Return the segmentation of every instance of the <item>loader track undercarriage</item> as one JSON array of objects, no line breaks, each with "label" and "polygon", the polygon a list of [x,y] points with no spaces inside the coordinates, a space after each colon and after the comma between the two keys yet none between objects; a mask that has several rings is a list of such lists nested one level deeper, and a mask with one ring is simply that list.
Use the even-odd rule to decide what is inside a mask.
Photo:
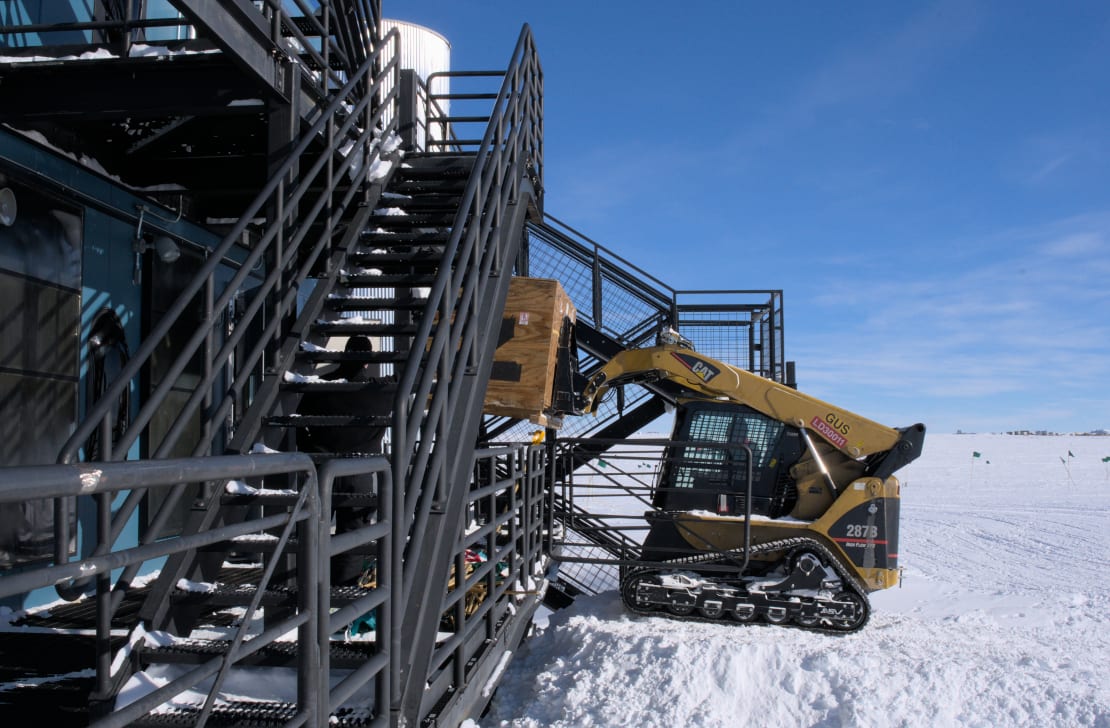
[{"label": "loader track undercarriage", "polygon": [[793,538],[752,546],[748,557],[781,552],[786,555],[782,562],[786,569],[759,576],[729,576],[723,572],[697,571],[706,565],[735,562],[743,557],[742,550],[711,553],[661,562],[657,565],[632,567],[622,574],[620,586],[622,601],[633,612],[647,615],[663,613],[672,618],[701,621],[729,620],[745,624],[760,620],[775,625],[790,624],[807,629],[841,634],[857,631],[865,625],[870,615],[870,606],[862,585],[844,569],[825,546],[811,538]]}]

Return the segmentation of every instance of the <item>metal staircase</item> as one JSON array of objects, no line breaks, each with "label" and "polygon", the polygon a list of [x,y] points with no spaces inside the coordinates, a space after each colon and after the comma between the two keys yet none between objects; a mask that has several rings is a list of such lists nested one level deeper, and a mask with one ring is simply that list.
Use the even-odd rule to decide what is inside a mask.
[{"label": "metal staircase", "polygon": [[[10,704],[74,706],[57,724],[134,725],[456,725],[480,714],[507,656],[523,638],[545,589],[553,514],[563,507],[549,487],[554,465],[545,446],[528,445],[519,423],[481,415],[509,281],[514,273],[559,279],[578,308],[578,355],[587,374],[621,349],[648,344],[665,324],[699,343],[745,340],[743,351],[703,350],[779,378],[781,370],[781,292],[712,292],[677,292],[543,212],[543,75],[531,32],[525,26],[505,70],[435,74],[424,81],[399,67],[399,34],[382,35],[378,1],[173,0],[171,17],[151,17],[156,3],[92,2],[91,17],[0,28],[0,37],[26,40],[28,57],[49,45],[58,60],[0,64],[0,119],[73,146],[146,195],[136,232],[169,209],[203,231],[203,260],[174,301],[150,321],[142,341],[97,401],[89,401],[55,464],[0,469],[0,502],[49,497],[54,502],[54,564],[0,577],[0,597],[53,586],[70,603],[23,617],[17,626],[74,628],[87,655],[60,681],[68,699],[52,701],[38,690],[0,691],[0,714]],[[621,438],[657,417],[676,392],[652,386],[565,430]],[[72,553],[76,503],[95,504],[95,516],[80,523],[97,541],[89,553]],[[270,700],[228,700],[259,675],[275,686]],[[28,646],[0,637],[0,652],[34,674],[42,665],[13,657]],[[356,564],[357,577],[333,582],[332,566]],[[132,391],[140,402],[121,421],[118,403]],[[486,87],[442,91],[443,79]]]},{"label": "metal staircase", "polygon": [[[495,74],[482,138],[400,155],[396,32],[377,41],[377,3],[333,2],[294,18],[279,3],[174,2],[201,38],[268,98],[262,129],[271,151],[267,159],[229,139],[227,158],[210,168],[233,187],[201,183],[182,195],[182,206],[223,228],[223,239],[69,439],[57,464],[28,473],[0,472],[4,498],[32,483],[35,495],[56,498],[56,565],[0,581],[3,595],[55,584],[75,608],[54,610],[95,629],[90,715],[98,724],[411,725],[473,717],[490,698],[484,687],[505,655],[523,636],[538,602],[543,568],[544,450],[534,446],[477,449],[482,400],[496,340],[492,337],[529,219],[540,219],[542,167],[542,75],[529,29],[524,29],[506,71]],[[111,421],[114,402],[144,376],[166,336],[198,301],[207,313],[124,428]],[[245,705],[215,699],[246,672],[275,669],[291,687],[281,699]],[[74,562],[67,547],[78,495],[98,501],[99,545],[91,555]],[[367,572],[357,585],[331,585],[328,562],[347,551],[364,556]],[[314,448],[310,455],[292,453],[314,433],[368,432],[367,447]],[[152,155],[173,131],[195,118],[168,109],[140,148]],[[111,21],[126,37],[121,51],[158,24],[128,15]],[[358,509],[371,514],[357,530],[331,534],[332,513]],[[133,674],[163,686],[129,703],[116,697]],[[331,367],[374,366],[374,382],[327,378]],[[124,156],[108,163],[141,179],[150,163]],[[336,339],[363,336],[373,341],[374,351],[338,351]],[[84,443],[97,431],[103,463],[81,463]],[[140,513],[146,524],[137,545],[120,541]],[[215,145],[221,121],[213,116],[197,136]],[[152,559],[165,559],[155,580],[139,577]],[[229,255],[240,263],[228,281],[217,274]],[[94,136],[108,127],[76,124],[70,133]],[[427,93],[427,117],[450,126]],[[250,203],[227,203],[256,184]],[[202,376],[183,387],[199,357]],[[332,404],[303,412],[302,399]],[[155,436],[154,420],[171,423]],[[138,446],[142,459],[124,461]],[[32,79],[30,66],[13,76]]]}]

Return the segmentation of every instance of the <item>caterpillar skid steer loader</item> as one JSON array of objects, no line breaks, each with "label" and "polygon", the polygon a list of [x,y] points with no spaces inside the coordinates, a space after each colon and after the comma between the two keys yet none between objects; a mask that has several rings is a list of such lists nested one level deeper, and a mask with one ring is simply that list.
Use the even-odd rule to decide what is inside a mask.
[{"label": "caterpillar skid steer loader", "polygon": [[646,518],[649,524],[639,557],[621,567],[620,590],[626,607],[637,613],[664,613],[680,618],[786,623],[835,633],[859,630],[871,614],[867,593],[897,585],[900,485],[893,472],[920,456],[925,428],[920,424],[900,429],[887,427],[778,383],[702,355],[682,344],[666,343],[654,347],[620,352],[591,378],[580,396],[580,410],[589,414],[609,389],[628,383],[667,381],[681,386],[672,437],[664,449]]}]

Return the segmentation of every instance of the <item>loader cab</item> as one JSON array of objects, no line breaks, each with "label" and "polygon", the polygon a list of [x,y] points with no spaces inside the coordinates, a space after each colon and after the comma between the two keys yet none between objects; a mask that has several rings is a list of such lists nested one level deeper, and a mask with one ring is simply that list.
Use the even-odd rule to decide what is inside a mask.
[{"label": "loader cab", "polygon": [[743,515],[746,511],[748,451],[741,444],[751,449],[751,514],[774,518],[789,514],[797,500],[797,490],[788,470],[803,454],[803,446],[797,429],[745,406],[726,402],[694,400],[680,404],[677,410],[671,444],[665,449],[659,477],[653,496],[653,507],[669,511],[703,510],[725,515]]}]

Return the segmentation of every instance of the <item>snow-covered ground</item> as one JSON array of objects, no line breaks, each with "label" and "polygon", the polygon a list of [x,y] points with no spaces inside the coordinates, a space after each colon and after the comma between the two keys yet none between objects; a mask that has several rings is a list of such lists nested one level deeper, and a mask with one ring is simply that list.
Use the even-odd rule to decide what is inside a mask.
[{"label": "snow-covered ground", "polygon": [[927,435],[924,456],[898,474],[903,483],[900,561],[905,568],[904,587],[872,594],[874,614],[862,632],[844,636],[827,636],[784,627],[697,624],[625,614],[614,591],[579,600],[570,608],[551,615],[543,632],[523,645],[511,664],[480,727],[691,726],[1110,726],[1110,469],[1110,437]]}]

